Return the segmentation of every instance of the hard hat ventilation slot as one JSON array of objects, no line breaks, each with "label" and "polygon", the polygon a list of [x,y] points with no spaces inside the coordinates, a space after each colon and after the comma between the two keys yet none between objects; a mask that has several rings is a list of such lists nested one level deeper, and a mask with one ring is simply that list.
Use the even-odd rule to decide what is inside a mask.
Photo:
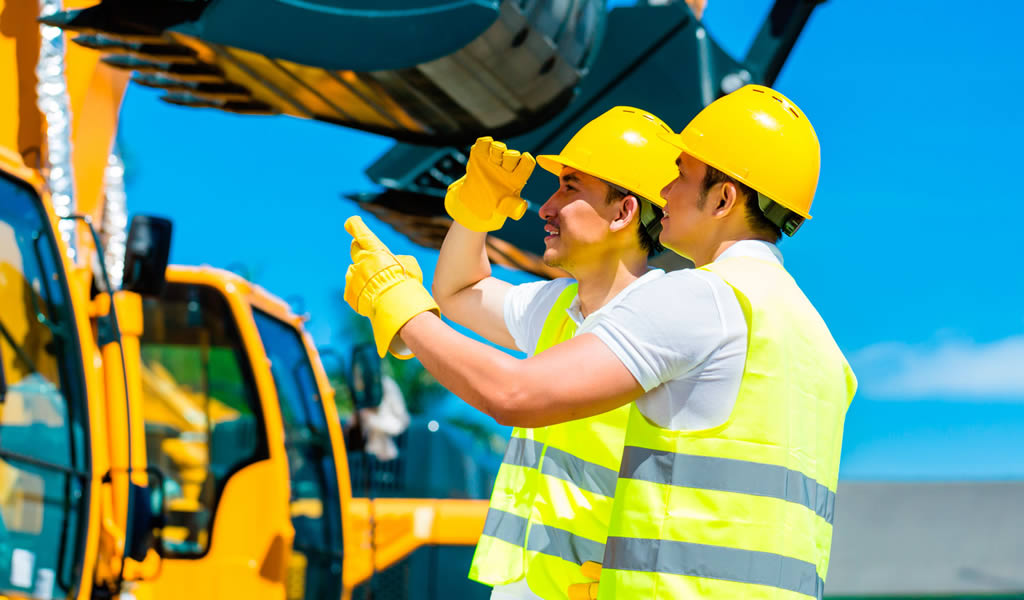
[{"label": "hard hat ventilation slot", "polygon": [[797,118],[799,119],[800,115],[796,111],[787,101],[777,96],[773,95],[771,97],[782,105]]},{"label": "hard hat ventilation slot", "polygon": [[521,46],[525,41],[529,33],[529,29],[524,27],[515,35],[510,44],[511,48],[517,48]]}]

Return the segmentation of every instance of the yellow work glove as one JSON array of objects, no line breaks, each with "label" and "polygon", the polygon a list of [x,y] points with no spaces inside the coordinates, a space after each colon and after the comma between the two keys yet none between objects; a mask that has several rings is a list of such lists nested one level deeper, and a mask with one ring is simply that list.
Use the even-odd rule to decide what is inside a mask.
[{"label": "yellow work glove", "polygon": [[490,137],[480,137],[471,149],[467,167],[467,174],[450,185],[445,198],[445,209],[455,221],[473,231],[484,232],[499,230],[508,216],[517,221],[525,212],[528,204],[519,196],[532,172],[537,161],[528,153],[522,154],[515,150],[509,150],[504,143],[495,141]]},{"label": "yellow work glove", "polygon": [[595,581],[591,583],[586,583],[570,584],[568,591],[568,596],[569,600],[596,600],[598,596],[598,590],[600,575],[602,567],[601,563],[590,561],[586,561],[581,566],[581,573],[586,577]]},{"label": "yellow work glove", "polygon": [[344,299],[357,313],[370,319],[378,352],[383,358],[389,350],[397,357],[403,359],[412,358],[413,354],[397,336],[400,329],[413,317],[425,311],[431,311],[440,316],[439,307],[422,284],[422,273],[416,260],[411,255],[395,256],[364,223],[360,217],[354,216],[345,221],[345,229],[354,238],[351,247],[352,265],[347,269]]}]

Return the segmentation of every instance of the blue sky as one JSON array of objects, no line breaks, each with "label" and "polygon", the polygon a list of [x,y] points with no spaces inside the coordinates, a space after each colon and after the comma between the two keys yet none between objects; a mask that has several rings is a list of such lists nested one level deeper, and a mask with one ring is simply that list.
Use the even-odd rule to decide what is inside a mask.
[{"label": "blue sky", "polygon": [[[776,84],[813,120],[822,146],[822,169],[811,222],[782,246],[787,266],[825,318],[860,377],[861,390],[848,415],[842,475],[853,479],[1024,479],[1024,279],[1018,266],[1021,193],[1012,174],[1019,172],[1024,123],[1020,108],[1024,48],[1019,31],[1024,4],[1013,2],[960,3],[917,0],[901,2],[831,0],[816,10]],[[389,139],[291,118],[242,116],[167,106],[152,91],[132,85],[122,106],[120,139],[128,169],[129,211],[167,215],[176,221],[172,261],[228,267],[244,264],[251,279],[284,298],[300,300],[317,344],[346,346],[339,296],[348,262],[348,240],[341,223],[357,209],[340,194],[373,188],[362,170],[392,144]],[[744,54],[771,2],[767,0],[711,0],[704,21],[711,35],[736,57]],[[437,257],[380,226],[375,228],[396,252],[416,254],[429,278]],[[530,278],[502,270],[502,276],[519,283]]]}]

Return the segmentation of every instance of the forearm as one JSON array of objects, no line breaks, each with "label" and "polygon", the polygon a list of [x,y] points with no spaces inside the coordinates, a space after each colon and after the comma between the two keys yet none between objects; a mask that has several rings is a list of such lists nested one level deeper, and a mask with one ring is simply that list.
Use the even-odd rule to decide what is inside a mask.
[{"label": "forearm", "polygon": [[491,267],[486,252],[486,234],[470,230],[457,223],[453,223],[441,247],[432,285],[432,295],[446,313],[445,305],[451,297],[491,275]]},{"label": "forearm", "polygon": [[431,314],[423,313],[410,320],[401,330],[400,335],[424,366],[447,389],[466,402],[503,424],[507,424],[506,406],[511,402],[511,396],[517,393],[516,370],[520,361],[499,350],[462,335]]},{"label": "forearm", "polygon": [[555,346],[542,353],[524,360],[514,358],[496,349],[461,335],[431,313],[421,313],[406,323],[400,332],[401,338],[442,385],[462,399],[502,424],[523,427],[540,427],[588,417],[614,409],[639,397],[643,390],[628,371],[595,336],[586,335]]}]

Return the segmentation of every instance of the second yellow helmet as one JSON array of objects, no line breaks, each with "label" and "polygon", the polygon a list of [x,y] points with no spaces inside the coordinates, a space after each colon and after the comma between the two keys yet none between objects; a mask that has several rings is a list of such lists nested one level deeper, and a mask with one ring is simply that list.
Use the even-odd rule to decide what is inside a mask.
[{"label": "second yellow helmet", "polygon": [[717,100],[706,107],[678,134],[664,137],[673,146],[745,184],[769,199],[809,220],[820,169],[820,147],[815,131],[806,116],[792,101],[773,89],[758,85],[747,85]]}]

